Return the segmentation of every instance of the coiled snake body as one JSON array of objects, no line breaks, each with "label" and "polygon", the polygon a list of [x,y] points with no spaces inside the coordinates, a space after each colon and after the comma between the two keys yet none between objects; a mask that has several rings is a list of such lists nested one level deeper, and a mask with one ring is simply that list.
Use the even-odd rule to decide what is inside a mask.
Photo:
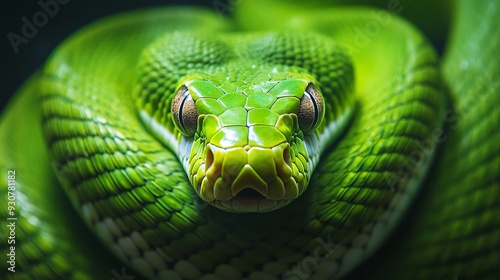
[{"label": "coiled snake body", "polygon": [[[474,6],[460,0],[454,32],[442,66],[432,46],[419,31],[403,19],[369,8],[340,8],[273,16],[267,30],[243,31],[253,23],[240,19],[239,30],[208,11],[189,8],[167,8],[146,10],[110,17],[83,29],[58,47],[44,67],[25,83],[2,117],[0,129],[1,172],[15,177],[15,190],[5,179],[0,183],[2,220],[16,216],[15,273],[8,270],[11,246],[3,243],[11,233],[2,225],[2,273],[11,278],[73,279],[113,278],[120,272],[153,279],[330,279],[345,276],[371,255],[378,256],[353,275],[432,279],[457,278],[495,278],[500,257],[500,150],[498,128],[500,118],[498,81],[499,61],[494,52],[500,43],[492,28],[500,7],[479,0]],[[355,27],[372,22],[376,17],[383,22],[362,48],[352,32]],[[9,212],[5,197],[16,196],[14,213]],[[80,216],[98,238],[90,235]],[[391,236],[398,222],[404,225]],[[122,263],[114,260],[104,246]]]}]

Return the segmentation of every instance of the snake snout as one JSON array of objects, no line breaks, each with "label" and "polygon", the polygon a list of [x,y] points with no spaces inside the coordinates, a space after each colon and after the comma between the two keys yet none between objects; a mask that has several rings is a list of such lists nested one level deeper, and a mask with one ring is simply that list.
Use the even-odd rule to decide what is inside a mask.
[{"label": "snake snout", "polygon": [[293,162],[289,143],[282,143],[270,148],[245,146],[241,147],[221,148],[212,144],[206,146],[204,168],[204,176],[201,186],[201,196],[212,201],[219,201],[225,205],[219,208],[236,210],[240,212],[246,212],[267,211],[281,207],[284,201],[292,200],[298,196],[297,184],[292,171]]}]

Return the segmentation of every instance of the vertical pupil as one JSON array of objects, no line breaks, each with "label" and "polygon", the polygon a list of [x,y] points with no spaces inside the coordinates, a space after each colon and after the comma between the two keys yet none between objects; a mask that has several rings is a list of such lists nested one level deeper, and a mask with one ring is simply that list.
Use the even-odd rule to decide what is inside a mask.
[{"label": "vertical pupil", "polygon": [[183,112],[184,106],[186,101],[189,96],[187,89],[183,92],[183,96],[181,104],[179,107],[179,122],[181,127],[186,131],[187,131],[187,128],[185,127],[184,120]]},{"label": "vertical pupil", "polygon": [[299,118],[299,125],[302,131],[306,133],[313,131],[316,126],[318,125],[321,120],[323,111],[322,97],[313,84],[309,84],[307,88],[305,89],[303,97],[302,97],[298,116]]},{"label": "vertical pupil", "polygon": [[319,112],[318,106],[315,99],[313,95],[311,95],[307,90],[306,92],[309,96],[314,108],[314,118],[311,127],[313,127],[315,126],[317,121],[318,121],[319,115],[318,116]]}]

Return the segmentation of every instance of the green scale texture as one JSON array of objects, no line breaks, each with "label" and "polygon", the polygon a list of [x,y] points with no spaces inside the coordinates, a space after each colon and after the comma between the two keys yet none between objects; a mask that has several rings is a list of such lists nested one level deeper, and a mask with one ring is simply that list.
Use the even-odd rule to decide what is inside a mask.
[{"label": "green scale texture", "polygon": [[[450,91],[449,106],[445,115],[445,132],[439,141],[425,145],[441,144],[441,150],[423,191],[402,228],[394,237],[390,247],[384,248],[385,254],[376,256],[375,260],[362,269],[368,273],[395,279],[498,279],[500,254],[500,144],[498,130],[500,126],[500,84],[498,80],[500,73],[500,57],[496,54],[500,44],[497,36],[494,41],[491,36],[498,25],[499,13],[498,4],[487,1],[459,1],[456,18],[453,26],[450,45],[444,58],[442,69],[445,82]],[[359,279],[359,272],[351,279]],[[393,267],[387,267],[389,261]]]},{"label": "green scale texture", "polygon": [[[144,108],[169,130],[174,128],[168,112],[170,96],[164,92],[174,92],[178,85],[177,80],[188,74],[197,74],[173,70],[174,76],[165,74],[173,69],[168,59],[159,59],[170,51],[149,56],[157,61],[140,60],[138,41],[145,41],[158,28],[145,33],[141,27],[134,33],[133,22],[121,22],[115,19],[99,25],[94,29],[69,41],[59,49],[45,68],[42,82],[44,119],[43,126],[49,146],[57,162],[66,170],[61,181],[74,204],[99,237],[120,259],[147,276],[195,279],[202,275],[226,278],[278,276],[291,270],[317,250],[321,240],[342,245],[319,270],[320,275],[330,273],[335,261],[340,261],[360,231],[371,232],[370,227],[382,214],[396,194],[399,186],[387,187],[385,174],[396,173],[398,161],[405,157],[437,124],[441,96],[436,91],[438,80],[434,54],[422,38],[410,27],[399,21],[390,27],[412,38],[410,46],[393,46],[408,51],[407,63],[397,60],[395,72],[356,69],[360,116],[353,121],[352,127],[334,152],[327,154],[311,180],[309,191],[295,200],[291,206],[265,214],[246,214],[243,224],[241,215],[222,212],[199,201],[176,157],[147,132],[136,117],[135,101],[125,97],[133,90],[138,93],[139,108]],[[315,78],[326,99],[326,124],[342,113],[343,100],[333,94],[339,88],[349,88],[343,77],[318,63],[307,73]],[[268,56],[271,49],[254,51],[270,61],[277,60],[289,61],[294,56],[285,51],[295,45],[279,44],[284,54]],[[340,10],[337,23],[340,29],[360,19],[357,11],[346,13]],[[369,65],[380,65],[387,60],[378,56],[352,57],[356,60],[371,60]],[[113,39],[126,53],[117,52],[110,42],[108,28],[112,28],[117,37]],[[215,78],[215,83],[229,93],[233,92],[217,81],[219,70],[208,64]],[[133,68],[139,60],[142,76],[135,80]],[[303,75],[306,70],[293,66],[282,67]],[[86,71],[87,65],[99,63],[99,71]],[[386,50],[383,36],[377,46]],[[395,83],[392,73],[400,73]],[[87,265],[100,267],[88,259]],[[269,41],[283,36],[265,37]],[[73,48],[82,50],[75,56]],[[339,79],[332,80],[330,75],[336,75]],[[179,46],[176,50],[190,51]],[[203,60],[217,56],[203,56]],[[154,46],[148,52],[156,52]],[[294,96],[282,100],[294,100]],[[28,258],[21,254],[18,259]],[[344,39],[339,32],[338,39]],[[371,79],[364,78],[377,74]],[[99,52],[89,51],[98,48]]]},{"label": "green scale texture", "polygon": [[[442,136],[443,114],[449,140],[440,149],[428,183],[414,209],[405,219],[405,228],[388,241],[397,249],[383,248],[384,257],[361,269],[365,279],[377,275],[395,278],[445,278],[460,277],[496,279],[498,258],[498,183],[499,157],[498,132],[498,86],[492,82],[498,75],[498,59],[493,57],[499,41],[493,34],[499,8],[480,0],[477,7],[462,0],[454,38],[443,69],[445,84],[451,90],[450,107],[462,117],[457,123],[446,109],[437,55],[421,34],[405,21],[392,15],[364,47],[360,47],[352,30],[375,20],[378,14],[367,8],[338,8],[311,12],[301,11],[295,18],[265,6],[268,13],[252,12],[250,1],[242,1],[237,18],[242,29],[256,29],[255,21],[272,33],[261,31],[242,36],[203,36],[209,29],[220,35],[227,24],[208,12],[190,9],[157,9],[116,16],[87,27],[60,46],[40,73],[33,75],[3,115],[0,130],[0,171],[17,170],[17,262],[20,274],[8,274],[9,278],[78,279],[112,278],[111,270],[122,271],[122,265],[110,260],[107,246],[118,259],[144,277],[171,279],[259,279],[304,278],[329,279],[332,274],[345,273],[350,262],[355,262],[354,251],[374,249],[365,242],[377,227],[410,205],[395,206],[398,201],[409,200],[407,184],[417,177],[432,158],[425,145],[429,139],[435,142]],[[170,111],[171,96],[184,82],[204,92],[195,98],[198,109],[218,113],[204,118],[195,135],[198,155],[204,155],[201,140],[207,134],[221,148],[227,144],[217,134],[226,129],[240,135],[244,123],[285,130],[280,124],[283,103],[296,103],[297,96],[279,98],[271,93],[274,87],[311,76],[324,95],[326,107],[325,121],[315,133],[323,133],[330,122],[339,118],[354,101],[356,114],[341,137],[329,144],[310,180],[307,190],[287,206],[268,213],[226,213],[200,200],[176,154],[138,118],[138,110],[143,110],[180,140],[181,135],[173,123]],[[349,54],[333,60],[307,53],[305,45],[320,45],[322,50],[341,50],[336,44],[317,44],[327,37],[339,42]],[[257,56],[267,63],[258,63],[256,70],[273,70],[293,72],[282,76],[239,69],[249,67]],[[485,95],[477,99],[475,83],[480,72],[485,74]],[[1,242],[1,272],[6,272],[8,247]],[[284,139],[259,144],[259,133],[252,148],[268,148]],[[326,260],[317,260],[313,268],[306,266],[319,250]],[[251,141],[240,140],[227,146],[239,149]],[[5,221],[7,206],[1,200],[0,217]],[[0,196],[7,194],[6,180],[0,182]],[[97,236],[98,241],[79,220],[80,215]],[[305,36],[285,35],[290,27]],[[2,225],[0,238],[7,241],[8,231]],[[298,129],[295,120],[286,128]],[[265,109],[266,115],[251,112]],[[251,83],[239,82],[251,76]]]},{"label": "green scale texture", "polygon": [[[304,134],[299,128],[297,115],[302,97],[309,83],[314,84],[325,92],[326,116],[315,133],[321,134],[326,126],[340,117],[353,102],[352,92],[353,70],[348,57],[343,50],[326,37],[306,32],[300,36],[287,32],[272,32],[257,34],[237,34],[214,36],[197,33],[176,33],[163,36],[144,52],[141,60],[138,96],[138,108],[145,111],[180,142],[181,133],[176,128],[169,109],[173,95],[182,85],[187,87],[200,115],[189,159],[188,175],[195,190],[203,199],[218,206],[221,200],[230,204],[221,207],[236,210],[228,201],[248,184],[269,198],[287,203],[302,194],[310,178],[312,164],[307,153]],[[290,165],[283,162],[283,153],[291,155]],[[173,149],[177,147],[166,139],[163,143]],[[206,158],[213,158],[213,164],[209,169]],[[325,139],[331,139],[329,135],[322,135]],[[263,158],[271,159],[264,163]]]}]

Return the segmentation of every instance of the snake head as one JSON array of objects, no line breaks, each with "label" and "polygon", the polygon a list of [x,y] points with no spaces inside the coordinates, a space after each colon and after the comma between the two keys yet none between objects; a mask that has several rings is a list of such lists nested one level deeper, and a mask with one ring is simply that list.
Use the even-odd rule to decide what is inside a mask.
[{"label": "snake head", "polygon": [[320,34],[306,32],[300,35],[285,32],[257,33],[246,36],[209,36],[205,34],[172,32],[160,38],[145,51],[141,60],[137,91],[137,102],[143,122],[156,137],[178,156],[194,189],[202,199],[223,210],[235,212],[267,212],[282,207],[301,195],[305,190],[322,151],[331,144],[345,123],[352,102],[353,68],[348,55],[329,38]]},{"label": "snake head", "polygon": [[238,212],[264,212],[280,208],[299,196],[306,188],[313,166],[311,157],[305,143],[305,137],[312,135],[324,117],[324,101],[321,94],[310,79],[293,77],[278,81],[266,81],[243,90],[231,91],[209,80],[185,80],[178,88],[172,102],[172,117],[177,128],[182,134],[181,146],[190,148],[181,150],[180,156],[192,185],[202,199],[223,210]]}]

